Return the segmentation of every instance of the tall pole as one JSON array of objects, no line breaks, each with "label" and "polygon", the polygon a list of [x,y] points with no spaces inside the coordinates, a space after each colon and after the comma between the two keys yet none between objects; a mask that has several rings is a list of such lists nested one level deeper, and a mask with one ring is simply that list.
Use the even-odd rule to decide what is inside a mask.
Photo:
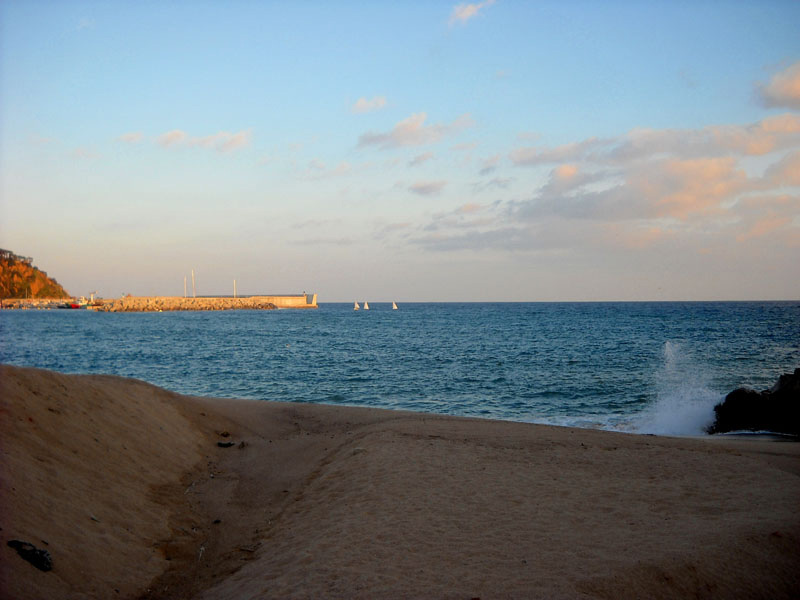
[{"label": "tall pole", "polygon": [[237,297],[236,282],[235,278],[233,281],[234,296],[234,300]]},{"label": "tall pole", "polygon": [[195,278],[194,270],[192,268],[191,273],[192,284],[193,294],[193,298],[196,298]]}]

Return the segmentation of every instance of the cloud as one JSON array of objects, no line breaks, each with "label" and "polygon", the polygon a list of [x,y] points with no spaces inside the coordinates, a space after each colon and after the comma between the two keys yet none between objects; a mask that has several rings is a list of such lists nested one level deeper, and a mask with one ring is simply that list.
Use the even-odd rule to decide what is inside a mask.
[{"label": "cloud", "polygon": [[377,96],[369,100],[360,97],[351,108],[352,113],[362,114],[385,108],[387,102],[386,98],[383,96]]},{"label": "cloud", "polygon": [[766,187],[800,186],[800,150],[788,154],[779,161],[770,166],[767,170],[764,177],[764,183]]},{"label": "cloud", "polygon": [[381,149],[389,149],[401,147],[434,144],[446,136],[453,134],[472,125],[473,121],[469,115],[463,115],[449,124],[425,124],[427,117],[426,113],[416,113],[396,124],[391,131],[383,133],[366,133],[359,137],[358,147],[375,146]]},{"label": "cloud", "polygon": [[129,132],[131,133],[126,133],[118,137],[117,140],[120,141],[134,144],[140,142],[143,138],[143,134],[140,132]]},{"label": "cloud", "polygon": [[473,184],[474,191],[482,191],[487,190],[492,188],[501,189],[506,189],[510,186],[513,181],[513,178],[505,178],[495,177],[488,181],[475,184]]},{"label": "cloud", "polygon": [[498,154],[484,160],[482,167],[479,173],[482,177],[490,174],[496,170],[498,166],[501,156]]},{"label": "cloud", "polygon": [[478,15],[479,12],[484,8],[490,6],[495,3],[495,0],[485,0],[484,2],[469,4],[460,4],[455,6],[452,11],[449,18],[449,25],[463,24]]},{"label": "cloud", "polygon": [[165,133],[159,136],[157,140],[160,145],[164,147],[168,147],[178,145],[184,142],[189,137],[184,131],[175,129]]},{"label": "cloud", "polygon": [[468,203],[461,206],[457,209],[457,212],[467,214],[479,212],[483,209],[482,205],[475,203]]},{"label": "cloud", "polygon": [[661,217],[665,216],[685,220],[694,213],[706,214],[720,212],[723,204],[748,187],[747,178],[743,170],[736,168],[735,158],[724,158],[695,159],[687,160],[674,159],[656,163],[645,169],[638,170],[629,176],[628,184],[635,193],[641,194],[642,200],[649,205],[655,215]]},{"label": "cloud", "polygon": [[427,196],[439,194],[446,185],[446,181],[424,181],[422,182],[417,182],[408,187],[409,191],[422,196]]},{"label": "cloud", "polygon": [[353,165],[346,161],[339,162],[336,166],[329,168],[325,162],[319,159],[312,159],[309,163],[306,171],[302,177],[312,180],[319,180],[336,177],[341,177],[353,174],[357,170],[363,170],[369,167],[369,163],[364,163],[360,165]]},{"label": "cloud", "polygon": [[571,163],[566,163],[552,169],[550,175],[548,182],[542,187],[540,192],[542,196],[551,197],[557,195],[563,196],[591,183],[601,180],[608,177],[608,173],[601,174],[586,171]]},{"label": "cloud", "polygon": [[[492,247],[504,251],[622,252],[687,248],[707,248],[709,252],[721,253],[733,243],[768,243],[776,253],[800,247],[800,155],[800,115],[785,113],[749,123],[717,125],[693,129],[635,129],[617,136],[604,138],[592,137],[556,146],[534,145],[515,149],[509,156],[518,168],[549,168],[549,175],[524,197],[500,200],[480,211],[480,219],[465,218],[465,213],[457,211],[444,217],[434,216],[420,229],[428,234],[415,241],[425,249],[449,251]],[[489,184],[475,184],[475,193],[485,191]],[[496,180],[501,190],[507,180]],[[483,165],[491,170],[492,160]]]},{"label": "cloud", "polygon": [[523,147],[512,151],[510,157],[515,166],[535,166],[566,161],[578,161],[584,159],[591,151],[597,150],[614,142],[610,140],[604,140],[593,137],[579,142],[566,144],[552,148],[542,147]]},{"label": "cloud", "polygon": [[235,133],[223,131],[211,135],[198,137],[192,137],[184,131],[175,129],[158,136],[157,140],[158,144],[165,148],[182,146],[193,147],[213,148],[221,153],[228,153],[246,146],[250,144],[251,133],[248,129]]},{"label": "cloud", "polygon": [[78,147],[73,150],[71,154],[74,158],[83,159],[96,159],[100,157],[100,154],[89,148],[83,147]]},{"label": "cloud", "polygon": [[782,233],[786,233],[796,240],[800,231],[800,224],[796,221],[800,213],[800,195],[783,194],[778,196],[768,195],[761,195],[748,197],[739,202],[736,208],[741,219],[740,224],[740,232],[736,237],[737,242],[745,242],[758,238],[767,237],[777,237]]},{"label": "cloud", "polygon": [[737,236],[737,241],[742,242],[755,238],[761,237],[774,232],[790,223],[792,219],[787,216],[781,216],[767,213],[767,215],[754,222],[747,231]]},{"label": "cloud", "polygon": [[413,167],[418,166],[432,159],[435,155],[431,152],[427,152],[414,157],[408,164],[409,167]]},{"label": "cloud", "polygon": [[223,136],[219,141],[217,148],[220,152],[227,153],[246,146],[250,143],[251,132],[249,130],[245,131],[241,131],[234,134],[230,134],[226,133],[218,134]]},{"label": "cloud", "polygon": [[762,103],[768,107],[780,107],[800,110],[800,61],[793,64],[784,70],[774,75],[766,85],[761,85],[757,87]]},{"label": "cloud", "polygon": [[760,156],[796,147],[800,142],[800,116],[787,113],[766,118],[760,121],[743,125],[730,125],[710,126],[699,129],[656,129],[636,128],[623,135],[612,138],[591,138],[554,147],[540,146],[521,147],[512,151],[509,156],[516,167],[535,167],[550,164],[587,162],[603,166],[625,164],[663,158],[673,155],[690,158],[737,156]]},{"label": "cloud", "polygon": [[669,231],[661,227],[635,224],[631,226],[627,226],[619,223],[609,223],[603,225],[601,231],[605,242],[611,246],[615,246],[630,250],[640,250],[649,247],[673,236],[674,232]]}]

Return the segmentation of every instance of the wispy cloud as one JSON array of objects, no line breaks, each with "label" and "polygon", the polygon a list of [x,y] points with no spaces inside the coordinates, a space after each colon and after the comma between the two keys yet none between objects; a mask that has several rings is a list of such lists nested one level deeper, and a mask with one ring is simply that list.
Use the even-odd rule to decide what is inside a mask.
[{"label": "wispy cloud", "polygon": [[784,70],[774,75],[766,85],[761,85],[757,86],[760,97],[763,103],[768,107],[779,107],[795,109],[800,109],[800,61],[793,64]]},{"label": "wispy cloud", "polygon": [[358,99],[351,108],[351,111],[358,114],[366,113],[382,109],[386,106],[387,102],[386,98],[383,96],[376,96],[369,100],[363,97]]},{"label": "wispy cloud", "polygon": [[90,148],[84,147],[80,147],[73,149],[71,156],[78,159],[96,159],[100,157],[100,154]]},{"label": "wispy cloud", "polygon": [[315,180],[320,180],[329,178],[340,177],[351,175],[357,171],[362,171],[370,167],[369,163],[365,163],[354,165],[347,161],[341,161],[334,166],[330,167],[323,161],[319,159],[312,159],[308,164],[306,171],[303,176],[304,179]]},{"label": "wispy cloud", "polygon": [[408,162],[408,167],[413,167],[421,165],[430,160],[435,156],[432,152],[427,152],[422,154],[415,156],[412,160]]},{"label": "wispy cloud", "polygon": [[159,136],[157,140],[160,145],[164,147],[168,147],[178,145],[184,142],[189,137],[184,131],[175,129],[167,132]]},{"label": "wispy cloud", "polygon": [[416,113],[396,124],[390,131],[382,133],[366,133],[359,137],[358,147],[374,146],[383,149],[389,149],[401,147],[433,144],[447,136],[458,132],[472,125],[473,121],[469,115],[463,115],[449,124],[436,124],[426,125],[427,113]]},{"label": "wispy cloud", "polygon": [[143,138],[143,134],[140,132],[131,132],[120,135],[116,140],[120,141],[133,144],[140,142]]},{"label": "wispy cloud", "polygon": [[447,182],[445,181],[423,181],[421,182],[417,182],[409,186],[408,190],[418,195],[429,196],[439,194],[445,186]]},{"label": "wispy cloud", "polygon": [[486,0],[479,3],[464,3],[456,5],[452,10],[449,19],[449,25],[463,24],[478,15],[481,10],[495,3],[495,0]]},{"label": "wispy cloud", "polygon": [[483,161],[482,167],[479,173],[482,177],[490,174],[494,172],[498,167],[499,162],[501,158],[500,153],[488,158]]},{"label": "wispy cloud", "polygon": [[184,131],[176,129],[167,132],[157,137],[157,143],[165,148],[182,146],[193,147],[213,148],[221,153],[228,153],[246,146],[250,143],[251,133],[248,129],[235,133],[223,131],[207,136],[191,136]]}]

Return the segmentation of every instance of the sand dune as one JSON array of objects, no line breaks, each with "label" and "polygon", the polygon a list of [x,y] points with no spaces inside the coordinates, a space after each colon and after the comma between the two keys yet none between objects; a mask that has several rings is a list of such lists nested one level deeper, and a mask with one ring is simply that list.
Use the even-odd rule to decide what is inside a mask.
[{"label": "sand dune", "polygon": [[[800,596],[800,444],[765,440],[664,438],[354,408],[184,397],[135,380],[103,376],[73,376],[3,365],[0,372],[2,465],[0,595],[11,598],[641,598],[787,598]],[[40,572],[6,543],[16,538],[49,552],[53,570]]]}]

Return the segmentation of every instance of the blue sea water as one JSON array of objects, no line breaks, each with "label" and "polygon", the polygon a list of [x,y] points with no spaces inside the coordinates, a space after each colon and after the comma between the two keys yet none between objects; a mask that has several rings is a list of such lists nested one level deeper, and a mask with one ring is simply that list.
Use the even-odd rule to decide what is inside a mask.
[{"label": "blue sea water", "polygon": [[177,392],[197,395],[365,406],[647,433],[696,435],[711,421],[713,405],[736,387],[770,388],[781,374],[800,366],[800,302],[674,302],[666,303],[465,303],[403,304],[394,312],[389,304],[373,303],[370,311],[353,311],[352,304],[322,304],[318,310],[136,313],[96,313],[88,311],[0,311],[0,362],[72,373],[104,373],[139,378]]}]

